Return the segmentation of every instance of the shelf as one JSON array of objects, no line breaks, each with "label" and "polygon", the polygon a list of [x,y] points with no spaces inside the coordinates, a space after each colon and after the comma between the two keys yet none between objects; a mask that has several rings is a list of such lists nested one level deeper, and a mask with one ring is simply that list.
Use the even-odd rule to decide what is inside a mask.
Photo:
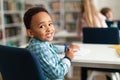
[{"label": "shelf", "polygon": [[26,31],[22,29],[25,29],[21,27],[25,27],[23,25],[23,14],[25,10],[24,11],[24,7],[25,5],[24,0],[2,0],[0,6],[1,7],[0,10],[0,43],[2,43],[2,45],[7,45],[12,43],[13,44],[17,46],[19,46],[25,44],[26,40],[25,38],[26,36],[23,31]]},{"label": "shelf", "polygon": [[9,37],[7,38],[7,42],[12,41],[16,41],[20,40],[20,36],[22,35],[15,35],[17,36]]},{"label": "shelf", "polygon": [[63,5],[65,5],[65,11],[73,11],[71,12],[76,11],[80,11],[80,2],[78,1],[72,1],[70,2],[71,1],[67,2]]},{"label": "shelf", "polygon": [[20,14],[21,12],[22,11],[14,10],[6,10],[5,9],[4,14]]},{"label": "shelf", "polygon": [[9,28],[14,27],[16,26],[21,27],[22,21],[21,23],[17,23],[5,24],[5,28]]},{"label": "shelf", "polygon": [[77,27],[77,22],[80,10],[80,4],[81,0],[52,0],[50,1],[49,2],[50,10],[48,11],[52,11],[49,13],[51,13],[53,20],[54,22],[55,20],[56,25],[59,26],[58,28],[67,30],[69,32],[75,32]]},{"label": "shelf", "polygon": [[64,6],[65,12],[64,10],[65,16],[64,14],[65,20],[65,27],[68,32],[76,32],[77,28],[77,22],[80,11],[80,6],[81,2],[80,4],[81,0],[65,0]]},{"label": "shelf", "polygon": [[50,2],[50,7],[53,11],[57,11],[57,13],[60,9],[61,4],[60,1],[55,1],[53,2],[54,1]]},{"label": "shelf", "polygon": [[2,33],[3,35],[2,30],[0,30],[0,43],[2,39],[3,38]]},{"label": "shelf", "polygon": [[20,2],[20,0],[15,1],[13,0],[9,1],[5,0],[3,1],[4,5],[3,3],[4,7],[4,10],[23,10],[23,3]]}]

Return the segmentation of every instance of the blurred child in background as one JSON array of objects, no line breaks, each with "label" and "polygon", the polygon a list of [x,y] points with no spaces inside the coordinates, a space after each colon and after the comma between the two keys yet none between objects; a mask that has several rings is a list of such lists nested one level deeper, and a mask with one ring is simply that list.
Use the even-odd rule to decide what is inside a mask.
[{"label": "blurred child in background", "polygon": [[105,7],[100,10],[101,14],[103,14],[106,18],[106,20],[113,20],[113,14],[112,9],[108,7]]}]

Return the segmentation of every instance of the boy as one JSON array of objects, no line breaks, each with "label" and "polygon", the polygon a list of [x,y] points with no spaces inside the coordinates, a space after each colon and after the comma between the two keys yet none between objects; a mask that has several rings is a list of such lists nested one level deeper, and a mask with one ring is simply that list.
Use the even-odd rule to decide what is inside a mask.
[{"label": "boy", "polygon": [[69,69],[71,64],[71,60],[72,60],[74,56],[73,53],[76,51],[73,49],[79,49],[79,46],[75,45],[70,45],[65,54],[65,57],[61,59],[58,57],[58,53],[61,53],[57,47],[54,47],[56,46],[52,44],[49,42],[53,40],[53,38],[55,31],[52,20],[47,10],[41,7],[32,7],[34,8],[30,8],[24,15],[24,20],[25,26],[27,30],[27,35],[31,38],[29,42],[29,44],[27,48],[29,50],[36,55],[39,59],[40,64],[42,64],[42,69],[43,69],[46,80],[64,80],[64,77],[66,73],[67,73]]}]

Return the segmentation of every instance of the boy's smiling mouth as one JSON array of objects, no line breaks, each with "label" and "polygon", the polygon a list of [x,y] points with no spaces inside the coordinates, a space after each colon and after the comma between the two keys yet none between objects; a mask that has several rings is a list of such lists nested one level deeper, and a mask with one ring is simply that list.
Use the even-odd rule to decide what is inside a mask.
[{"label": "boy's smiling mouth", "polygon": [[53,33],[49,33],[45,35],[47,36],[47,38],[53,37]]}]

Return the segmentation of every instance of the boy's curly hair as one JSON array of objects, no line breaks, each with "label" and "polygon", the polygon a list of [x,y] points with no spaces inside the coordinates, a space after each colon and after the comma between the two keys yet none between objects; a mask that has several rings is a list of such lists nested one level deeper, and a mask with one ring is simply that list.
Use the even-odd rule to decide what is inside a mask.
[{"label": "boy's curly hair", "polygon": [[45,8],[41,7],[33,7],[29,9],[25,12],[23,19],[26,29],[30,29],[32,16],[33,16],[38,13],[41,12],[45,12],[49,14],[49,13]]}]

